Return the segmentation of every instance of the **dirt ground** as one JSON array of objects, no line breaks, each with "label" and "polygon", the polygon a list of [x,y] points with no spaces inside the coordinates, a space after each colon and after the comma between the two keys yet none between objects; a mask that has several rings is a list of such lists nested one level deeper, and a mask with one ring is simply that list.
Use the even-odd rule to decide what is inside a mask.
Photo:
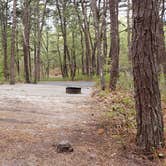
[{"label": "dirt ground", "polygon": [[[149,161],[145,160],[145,161],[140,160],[132,154],[127,155],[118,150],[122,147],[112,137],[102,133],[98,128],[98,118],[103,110],[98,105],[91,97],[93,83],[89,82],[78,82],[73,84],[77,86],[80,85],[82,88],[82,94],[78,95],[70,95],[65,93],[65,87],[74,83],[69,82],[59,82],[57,83],[46,83],[35,85],[18,84],[13,86],[7,85],[0,85],[0,166],[123,166],[135,166],[148,165],[146,166],[154,165]],[[63,140],[69,140],[73,146],[75,152],[67,154],[58,154],[54,145]]]}]

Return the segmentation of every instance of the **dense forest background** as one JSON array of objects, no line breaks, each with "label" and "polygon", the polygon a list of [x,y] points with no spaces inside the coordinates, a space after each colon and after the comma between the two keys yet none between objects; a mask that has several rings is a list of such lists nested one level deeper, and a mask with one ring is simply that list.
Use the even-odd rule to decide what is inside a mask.
[{"label": "dense forest background", "polygon": [[[105,78],[107,83],[110,77],[109,70],[110,72],[111,64],[115,58],[111,59],[111,55],[115,53],[117,56],[119,64],[115,64],[114,68],[119,67],[120,75],[118,82],[123,86],[130,88],[132,86],[131,77],[132,73],[131,68],[131,45],[132,23],[132,4],[131,0],[123,0],[115,2],[109,2],[105,0],[92,2],[87,0],[81,1],[74,0],[69,1],[61,0],[55,2],[50,0],[27,1],[19,0],[16,2],[15,21],[15,25],[13,24],[14,18],[13,4],[11,0],[3,1],[1,1],[0,14],[1,26],[0,30],[1,34],[0,51],[0,81],[8,81],[13,70],[14,73],[14,77],[16,81],[24,81],[28,83],[36,83],[40,80],[59,80],[60,74],[65,79],[75,80],[90,79],[96,79],[103,76],[101,83],[104,87]],[[12,29],[13,27],[15,32],[14,55],[14,65],[11,64],[12,61],[11,54],[13,47],[11,47]],[[165,8],[161,6],[160,13],[163,20],[165,20],[164,16]],[[166,70],[163,64],[163,70]],[[110,48],[117,48],[115,50]],[[117,75],[115,71],[115,78]]]},{"label": "dense forest background", "polygon": [[[109,3],[105,1],[100,1],[95,4],[91,4],[90,1],[68,1],[62,0],[56,1],[41,1],[43,0],[35,1],[30,0],[28,1],[23,1],[17,1],[16,10],[16,20],[15,31],[16,35],[14,52],[15,56],[14,61],[14,68],[16,81],[35,82],[39,80],[56,79],[56,75],[61,75],[62,73],[63,78],[67,78],[73,80],[94,78],[98,77],[101,67],[104,75],[109,78],[110,60],[111,34],[110,30],[111,28],[111,24],[110,16],[118,13],[111,13],[109,9]],[[0,67],[0,80],[9,80],[10,72],[11,51],[12,21],[14,12],[12,10],[13,1],[7,0],[9,1],[2,1],[0,9],[1,31],[0,54],[1,52]],[[115,32],[119,30],[120,54],[120,69],[123,78],[130,70],[130,63],[128,54],[131,40],[131,1],[124,1],[119,2],[119,6],[113,6],[119,10],[119,21],[118,20],[119,27],[116,27]],[[115,26],[116,24],[116,16],[115,18]]]}]

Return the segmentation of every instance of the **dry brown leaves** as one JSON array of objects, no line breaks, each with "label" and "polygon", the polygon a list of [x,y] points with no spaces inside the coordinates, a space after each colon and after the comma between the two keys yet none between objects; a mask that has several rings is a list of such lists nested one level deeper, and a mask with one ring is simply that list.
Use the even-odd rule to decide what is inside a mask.
[{"label": "dry brown leaves", "polygon": [[128,132],[135,132],[135,118],[134,103],[133,96],[131,93],[124,91],[120,90],[115,92],[108,93],[110,92],[98,91],[97,89],[92,95],[95,99],[97,103],[99,103],[101,112],[104,112],[104,116],[102,117],[103,119],[100,128],[104,128],[108,133],[108,130],[111,134],[112,135],[125,135],[130,133]]},{"label": "dry brown leaves", "polygon": [[[127,91],[121,90],[119,90],[115,92],[103,91],[95,90],[92,95],[93,98],[99,103],[101,112],[104,112],[104,116],[101,118],[101,122],[99,125],[98,130],[98,134],[103,134],[105,133],[112,137],[119,140],[122,145],[122,147],[125,149],[123,150],[128,149],[128,154],[130,150],[131,152],[141,156],[142,154],[139,149],[135,145],[136,125],[134,102],[134,98],[132,93]],[[166,166],[166,160],[162,155],[166,156],[166,149],[164,148],[165,149],[160,149],[154,152],[153,156],[153,159],[158,160],[157,162],[159,165],[165,163]],[[162,105],[164,117],[164,122],[166,126],[166,106],[165,102],[162,102]],[[161,155],[161,158],[159,156]],[[161,162],[160,160],[162,158]],[[145,157],[144,155],[143,158]]]}]

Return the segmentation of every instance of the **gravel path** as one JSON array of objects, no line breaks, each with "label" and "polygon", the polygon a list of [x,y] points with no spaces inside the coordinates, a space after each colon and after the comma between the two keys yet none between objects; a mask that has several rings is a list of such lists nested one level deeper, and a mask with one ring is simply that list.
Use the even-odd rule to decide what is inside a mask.
[{"label": "gravel path", "polygon": [[[37,85],[19,84],[13,86],[7,85],[0,85],[0,148],[1,149],[0,156],[0,165],[3,166],[42,166],[65,166],[69,165],[70,166],[79,165],[80,159],[80,155],[73,160],[71,154],[70,157],[58,155],[57,154],[55,149],[52,145],[57,143],[62,140],[70,140],[77,148],[80,143],[76,141],[81,137],[77,135],[78,133],[82,135],[85,127],[92,119],[91,99],[90,94],[92,90],[91,87],[95,84],[91,82],[45,82]],[[74,95],[66,94],[65,91],[66,86],[70,86],[72,85],[82,87],[82,94]],[[83,164],[89,161],[83,160]],[[64,157],[67,159],[63,161]]]},{"label": "gravel path", "polygon": [[[11,123],[15,123],[19,122],[26,123],[34,123],[32,124],[40,123],[47,126],[47,127],[51,126],[60,127],[67,126],[80,123],[82,121],[87,118],[87,112],[81,111],[80,110],[88,108],[90,99],[91,88],[87,87],[88,83],[81,82],[77,83],[77,86],[79,85],[84,88],[82,88],[82,94],[76,95],[66,94],[65,91],[66,86],[71,86],[71,82],[53,82],[49,83],[42,83],[38,85],[17,84],[13,86],[7,85],[0,85],[0,114],[8,113],[12,116],[6,118],[1,116],[0,122],[6,122],[4,121],[10,122],[11,118]],[[90,82],[90,83],[92,87],[92,83]],[[72,83],[75,85],[76,83]]]}]

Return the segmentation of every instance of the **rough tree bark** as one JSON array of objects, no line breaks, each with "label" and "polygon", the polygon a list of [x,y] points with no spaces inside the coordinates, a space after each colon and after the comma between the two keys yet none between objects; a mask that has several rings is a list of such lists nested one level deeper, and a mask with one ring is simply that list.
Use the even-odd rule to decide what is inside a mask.
[{"label": "rough tree bark", "polygon": [[16,38],[16,56],[15,60],[17,71],[18,80],[20,80],[20,63],[19,50],[19,34],[18,25],[17,27],[16,30],[17,28],[16,33],[17,33]]},{"label": "rough tree bark", "polygon": [[84,34],[85,44],[86,50],[86,54],[85,52],[86,56],[86,74],[89,76],[91,76],[92,69],[91,68],[91,47],[90,42],[89,29],[87,17],[86,1],[84,0],[82,0],[81,3],[83,18],[83,22],[84,28],[83,27]]},{"label": "rough tree bark", "polygon": [[15,64],[14,66],[15,62],[15,44],[16,28],[16,21],[17,23],[16,18],[16,5],[17,1],[15,0],[13,0],[13,14],[12,29],[11,44],[11,51],[10,66],[10,84],[15,84]]},{"label": "rough tree bark", "polygon": [[132,52],[132,56],[133,72],[134,80],[136,109],[137,115],[136,114],[137,120],[137,132],[136,141],[138,145],[147,151],[151,151],[153,147],[154,148],[160,147],[164,144],[163,125],[163,118],[161,108],[161,103],[159,85],[158,81],[157,64],[157,58],[158,54],[157,47],[157,28],[159,21],[159,12],[157,6],[159,0],[146,0],[142,1],[138,0],[133,0],[133,31]]},{"label": "rough tree bark", "polygon": [[64,76],[63,69],[63,67],[61,55],[59,43],[59,39],[60,35],[58,30],[57,33],[57,49],[59,60],[61,70],[62,76]]},{"label": "rough tree bark", "polygon": [[107,38],[107,19],[106,21],[107,17],[107,8],[108,10],[107,4],[107,0],[105,3],[105,10],[103,14],[103,52],[104,64],[106,64],[107,52],[108,47]]},{"label": "rough tree bark", "polygon": [[71,57],[71,66],[72,64],[71,68],[72,66],[71,71],[71,79],[73,82],[76,74],[77,65],[76,64],[76,53],[75,49],[76,51],[75,41],[75,37],[76,35],[74,31],[72,31],[72,42]]},{"label": "rough tree bark", "polygon": [[29,17],[30,16],[29,13],[29,2],[26,0],[24,2],[24,6],[23,21],[23,26],[24,30],[23,31],[23,45],[24,61],[24,71],[25,79],[26,83],[30,83],[29,70],[29,53],[30,53],[29,49],[30,45],[29,47],[30,30]]},{"label": "rough tree bark", "polygon": [[84,58],[85,60],[84,56],[85,58],[85,51],[84,44],[83,40],[84,42],[83,33],[81,29],[80,28],[81,40],[81,49],[82,47],[81,54],[81,63],[82,67],[81,65],[82,70],[82,74],[85,75],[85,65],[84,60],[85,62]]},{"label": "rough tree bark", "polygon": [[46,54],[47,60],[46,71],[47,79],[49,79],[50,73],[50,63],[49,50],[49,33],[47,29],[46,34],[46,48],[45,46],[46,50]]},{"label": "rough tree bark", "polygon": [[4,58],[3,63],[3,69],[4,77],[6,81],[9,79],[8,63],[8,53],[7,49],[8,47],[7,38],[7,34],[8,18],[8,7],[9,9],[8,2],[9,4],[8,0],[5,2],[1,2],[0,11],[0,17],[1,29],[2,39],[3,55]]},{"label": "rough tree bark", "polygon": [[78,11],[79,7],[78,9],[79,4],[80,3],[76,2],[76,0],[74,0],[74,5],[75,9],[78,19],[79,26],[80,30],[81,40],[81,50],[82,48],[81,53],[82,55],[81,58],[82,67],[81,65],[82,69],[82,74],[85,75],[86,74],[85,61],[84,63],[85,59],[85,50],[84,41],[84,37],[85,29],[84,31],[83,21],[81,19],[79,9]]},{"label": "rough tree bark", "polygon": [[34,39],[33,44],[34,42],[34,78],[33,82],[36,83],[37,83],[37,74],[38,76],[37,69],[37,65],[38,67],[37,62],[37,36],[38,22],[38,18],[39,20],[38,15],[38,11],[39,13],[38,9],[39,1],[37,1],[35,5],[34,18],[35,16],[34,27]]},{"label": "rough tree bark", "polygon": [[61,8],[59,2],[60,4],[60,1],[56,1],[56,5],[58,10],[58,14],[60,19],[61,33],[62,31],[63,40],[64,44],[63,42],[63,69],[62,76],[64,77],[68,77],[68,73],[67,58],[68,51],[67,40],[67,31],[66,26],[67,28],[67,22],[65,14],[67,2],[66,0],[65,0],[61,2],[62,4],[62,10]]},{"label": "rough tree bark", "polygon": [[102,52],[102,46],[103,32],[104,32],[103,28],[105,23],[104,20],[106,8],[106,4],[105,0],[103,2],[103,9],[101,17],[102,15],[102,24],[101,21],[99,10],[100,8],[100,3],[99,3],[97,8],[97,5],[96,0],[92,0],[91,3],[92,13],[93,11],[94,24],[96,36],[96,41],[97,55],[99,67],[99,72],[101,85],[101,89],[104,90],[105,90],[105,81],[103,67],[103,58],[104,60]]},{"label": "rough tree bark", "polygon": [[111,48],[110,52],[111,62],[110,79],[110,83],[109,86],[111,90],[115,90],[116,88],[117,81],[119,76],[119,31],[118,24],[119,26],[118,21],[118,0],[109,0],[110,8],[110,12],[111,28]]},{"label": "rough tree bark", "polygon": [[130,22],[131,18],[130,14],[131,12],[130,13],[131,9],[131,4],[130,0],[126,1],[128,2],[127,13],[127,30],[128,34],[127,38],[128,44],[128,59],[130,63],[131,61],[131,22],[130,24],[131,20]]},{"label": "rough tree bark", "polygon": [[36,7],[37,23],[37,36],[36,51],[35,64],[35,72],[34,72],[35,74],[34,83],[38,83],[36,82],[40,80],[40,71],[41,61],[40,57],[41,51],[41,44],[43,28],[46,14],[47,10],[46,12],[48,1],[49,0],[45,0],[44,2],[44,6],[41,14],[39,9],[40,5],[40,0],[37,0]]}]

